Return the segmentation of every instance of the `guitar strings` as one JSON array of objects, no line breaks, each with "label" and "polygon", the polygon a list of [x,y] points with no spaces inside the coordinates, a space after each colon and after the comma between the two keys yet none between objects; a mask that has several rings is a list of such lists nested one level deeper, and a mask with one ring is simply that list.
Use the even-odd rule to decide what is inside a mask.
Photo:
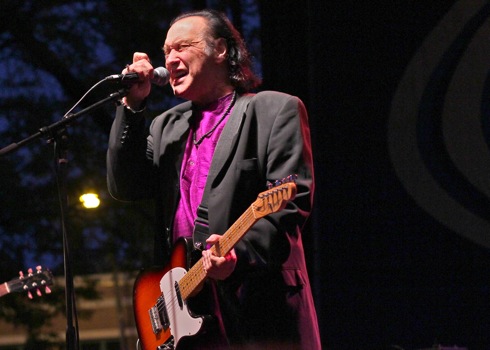
[{"label": "guitar strings", "polygon": [[[196,278],[202,277],[202,280],[205,276],[205,271],[204,271],[202,259],[199,259],[187,273],[177,282],[180,290],[180,296],[185,303],[190,293],[184,297],[183,290],[187,291],[190,285],[196,283]],[[256,221],[251,208],[248,208],[237,220],[223,236],[223,243],[226,248],[225,250],[231,249],[230,245],[232,236],[236,233],[237,230],[242,230],[242,226],[246,226],[247,221],[250,228]],[[163,311],[163,307],[167,308],[167,313],[174,313],[178,304],[177,300],[179,298],[173,285],[165,295],[162,291],[160,294],[164,297],[165,303],[155,303],[160,316]],[[245,225],[243,225],[244,221]]]},{"label": "guitar strings", "polygon": [[[222,237],[220,241],[225,252],[228,253],[232,248],[255,223],[259,219],[255,219],[253,203],[237,220]],[[191,293],[205,277],[206,274],[203,267],[202,257],[196,263],[187,273],[185,273],[177,283],[179,287],[180,297],[184,304]],[[163,295],[165,302],[159,304],[157,299],[157,308],[160,316],[162,311],[162,307],[167,307],[167,313],[175,313],[174,305],[178,305],[177,301],[178,297],[175,287],[170,286],[170,295]],[[271,212],[274,212],[274,204],[284,200],[282,196],[284,188],[278,190],[274,189],[270,191],[260,198],[270,206]],[[240,233],[238,237],[233,237],[237,232]],[[217,253],[215,246],[213,246],[214,253]],[[167,298],[170,298],[170,303],[167,302]],[[245,232],[242,231],[245,226]],[[186,291],[191,288],[190,292]],[[185,291],[185,296],[183,295]]]},{"label": "guitar strings", "polygon": [[[260,194],[258,198],[263,200],[262,207],[265,208],[267,203],[271,212],[256,218],[254,206],[255,202],[245,211],[223,236],[220,240],[220,252],[217,251],[215,245],[211,248],[215,254],[220,253],[219,255],[222,256],[229,252],[234,246],[258,220],[262,217],[278,210],[281,206],[277,206],[278,202],[282,202],[286,199],[282,196],[284,193],[283,189],[273,189],[264,195]],[[203,267],[202,257],[196,263],[188,272],[184,272],[184,274],[180,280],[175,282],[180,290],[180,296],[182,303],[186,303],[188,298],[191,293],[188,290],[194,291],[200,282],[204,281],[206,274]],[[158,311],[158,315],[160,323],[162,322],[162,314],[163,308],[166,308],[167,321],[169,323],[164,331],[168,331],[176,337],[176,331],[172,332],[172,326],[168,317],[169,314],[175,314],[178,303],[175,303],[179,297],[177,292],[174,286],[169,286],[168,293],[162,292],[160,294],[164,299],[158,297],[155,305]],[[190,312],[186,305],[186,311]],[[169,297],[170,302],[166,302]],[[234,236],[238,233],[238,237]],[[165,275],[171,271],[170,269]]]},{"label": "guitar strings", "polygon": [[[254,214],[253,205],[251,205],[235,222],[223,236],[220,240],[220,245],[226,253],[224,255],[230,251],[233,247],[254,224],[257,220]],[[177,283],[179,287],[180,297],[184,304],[193,290],[204,280],[206,274],[203,267],[202,257],[182,277]],[[174,313],[176,302],[179,297],[174,287],[170,286],[169,295],[160,294],[164,297],[164,303],[158,303],[158,298],[156,304],[160,316],[162,312],[162,307],[167,308],[167,313]],[[281,194],[281,190],[272,190],[262,197],[263,201],[272,200],[272,202],[277,204],[280,200]],[[212,246],[214,253],[218,253],[216,247]],[[271,207],[271,212],[274,212],[272,203],[268,203]],[[237,232],[240,233],[238,237],[233,237]],[[242,231],[245,226],[245,232]],[[170,302],[166,302],[169,298]],[[187,291],[191,288],[190,292]]]}]

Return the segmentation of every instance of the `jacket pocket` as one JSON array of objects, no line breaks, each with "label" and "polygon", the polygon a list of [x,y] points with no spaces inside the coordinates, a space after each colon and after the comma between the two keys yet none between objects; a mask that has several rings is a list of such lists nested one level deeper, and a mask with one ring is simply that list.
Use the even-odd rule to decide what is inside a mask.
[{"label": "jacket pocket", "polygon": [[258,170],[258,162],[257,158],[250,158],[237,161],[235,170],[236,172],[236,180],[239,185],[240,191],[244,191],[247,193],[240,193],[240,196],[244,196],[245,201],[248,203],[255,198],[254,196],[258,194],[265,187],[261,187],[262,184],[259,177]]},{"label": "jacket pocket", "polygon": [[251,159],[246,159],[238,161],[237,162],[237,170],[240,171],[252,171],[256,170],[258,166],[257,163],[257,158],[249,158]]},{"label": "jacket pocket", "polygon": [[288,304],[291,306],[299,301],[298,300],[297,297],[300,296],[306,283],[306,280],[301,270],[300,269],[296,269],[290,268],[292,269],[283,269],[282,274],[285,286],[285,291],[287,296]]},{"label": "jacket pocket", "polygon": [[299,269],[294,268],[288,269],[287,268],[282,270],[282,274],[285,284],[286,285],[292,287],[297,287],[302,288],[305,284],[306,286],[306,280],[301,270]]}]

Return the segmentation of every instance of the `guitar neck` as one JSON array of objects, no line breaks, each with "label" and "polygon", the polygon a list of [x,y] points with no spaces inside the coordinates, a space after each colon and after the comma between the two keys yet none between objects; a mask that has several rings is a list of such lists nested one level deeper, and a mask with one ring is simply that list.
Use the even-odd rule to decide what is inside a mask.
[{"label": "guitar neck", "polygon": [[[215,255],[221,257],[230,252],[233,248],[255,223],[258,220],[254,214],[253,206],[250,206],[238,219],[224,234],[217,243],[210,248]],[[182,279],[180,280],[179,285],[182,298],[186,300],[198,287],[202,283],[206,277],[206,272],[204,271],[202,259],[199,259]]]}]

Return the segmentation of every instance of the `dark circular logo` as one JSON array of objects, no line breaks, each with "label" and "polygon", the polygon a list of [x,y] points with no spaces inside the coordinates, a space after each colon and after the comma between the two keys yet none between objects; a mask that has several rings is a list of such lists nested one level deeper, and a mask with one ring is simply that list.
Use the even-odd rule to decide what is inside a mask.
[{"label": "dark circular logo", "polygon": [[457,2],[429,35],[411,60],[400,82],[393,100],[388,129],[388,143],[391,159],[398,177],[408,192],[422,208],[440,222],[454,231],[479,244],[490,248],[490,120],[490,82],[489,78],[490,58],[490,2],[466,0]]}]

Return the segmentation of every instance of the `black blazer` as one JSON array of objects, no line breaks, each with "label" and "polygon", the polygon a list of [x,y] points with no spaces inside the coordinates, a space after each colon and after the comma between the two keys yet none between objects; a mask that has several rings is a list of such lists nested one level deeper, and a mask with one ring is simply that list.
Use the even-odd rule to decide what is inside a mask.
[{"label": "black blazer", "polygon": [[[225,300],[222,313],[229,336],[233,339],[240,339],[245,332],[284,339],[285,335],[301,341],[305,349],[320,349],[317,321],[305,261],[301,236],[301,230],[311,211],[314,188],[313,163],[307,113],[302,101],[293,96],[277,92],[265,91],[252,96],[245,109],[234,108],[217,146],[208,178],[209,232],[223,234],[267,187],[267,181],[274,181],[294,174],[298,174],[296,198],[283,210],[260,219],[236,246],[237,266],[232,276],[220,283],[220,296]],[[147,133],[143,113],[134,114],[122,106],[118,107],[110,136],[107,158],[108,184],[111,195],[120,200],[156,199],[160,231],[157,235],[155,257],[162,262],[171,250],[171,230],[178,197],[180,169],[192,117],[192,103],[185,102],[167,111],[153,120]]]}]

